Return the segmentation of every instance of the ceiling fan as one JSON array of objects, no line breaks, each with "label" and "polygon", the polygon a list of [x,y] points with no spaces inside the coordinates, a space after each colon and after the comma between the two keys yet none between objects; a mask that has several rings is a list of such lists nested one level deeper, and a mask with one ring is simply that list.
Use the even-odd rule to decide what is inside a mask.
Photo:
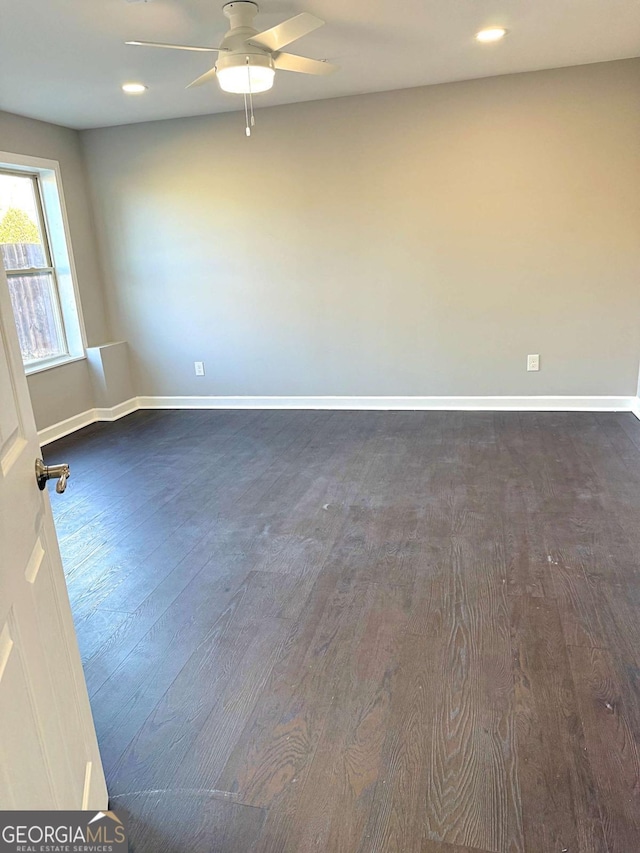
[{"label": "ceiling fan", "polygon": [[250,126],[254,125],[252,95],[269,90],[273,85],[276,69],[315,75],[328,75],[338,68],[325,60],[317,60],[282,52],[282,48],[323,25],[324,21],[308,13],[301,13],[263,32],[258,32],[253,26],[253,19],[259,10],[257,4],[248,0],[234,0],[223,5],[223,12],[230,22],[230,27],[218,48],[189,45],[182,45],[137,41],[126,41],[130,45],[203,52],[214,52],[219,55],[214,67],[190,83],[187,88],[201,85],[216,78],[223,91],[245,95],[246,133],[250,136]]}]

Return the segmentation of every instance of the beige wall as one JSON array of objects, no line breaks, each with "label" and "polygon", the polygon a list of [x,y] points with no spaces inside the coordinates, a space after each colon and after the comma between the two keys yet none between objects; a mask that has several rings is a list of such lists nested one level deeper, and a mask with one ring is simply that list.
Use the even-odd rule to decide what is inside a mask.
[{"label": "beige wall", "polygon": [[[640,59],[258,110],[254,137],[245,139],[241,113],[133,125],[82,132],[103,248],[114,336],[130,341],[138,393],[156,395],[592,395],[634,395],[640,348]],[[525,371],[527,353],[540,353],[542,368],[538,374]],[[207,376],[195,378],[192,361],[205,360]]]},{"label": "beige wall", "polygon": [[125,401],[131,400],[136,394],[131,379],[129,366],[128,347],[126,342],[110,342],[100,346],[86,349],[93,392],[94,405],[98,408],[112,408]]},{"label": "beige wall", "polygon": [[75,415],[85,412],[94,407],[94,396],[87,361],[76,361],[28,376],[28,385],[37,427],[39,431],[63,421]]},{"label": "beige wall", "polygon": [[[84,167],[78,133],[72,130],[0,111],[0,151],[40,157],[59,161],[86,331],[89,345],[100,343],[109,339],[105,314],[102,283],[97,256],[92,214],[89,203]],[[41,429],[94,407],[89,373],[86,361],[80,361],[31,375],[28,379],[37,425]]]},{"label": "beige wall", "polygon": [[[240,113],[83,132],[103,253],[114,338],[129,339],[137,394],[373,395],[634,394],[640,348],[640,109],[640,59],[261,110],[254,137],[244,139]],[[81,151],[77,132],[0,112],[0,149],[60,161],[89,345],[109,340]],[[96,405],[85,361],[36,374],[28,380],[40,429]],[[540,352],[543,368],[537,375],[524,370],[527,352]],[[207,375],[200,380],[192,374],[194,359],[206,361]]]}]

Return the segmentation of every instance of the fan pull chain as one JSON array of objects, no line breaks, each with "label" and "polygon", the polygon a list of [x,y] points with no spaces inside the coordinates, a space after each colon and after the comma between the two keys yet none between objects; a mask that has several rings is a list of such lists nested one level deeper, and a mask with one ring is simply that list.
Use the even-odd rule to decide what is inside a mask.
[{"label": "fan pull chain", "polygon": [[243,96],[244,98],[245,122],[245,131],[248,138],[251,134],[249,123],[249,118],[247,100],[247,96],[245,92]]},{"label": "fan pull chain", "polygon": [[[249,98],[250,108],[250,126],[255,128],[255,120],[253,106],[253,100],[251,83],[250,60],[249,55],[246,58],[248,77]],[[250,135],[250,129],[249,131],[248,136]]]}]

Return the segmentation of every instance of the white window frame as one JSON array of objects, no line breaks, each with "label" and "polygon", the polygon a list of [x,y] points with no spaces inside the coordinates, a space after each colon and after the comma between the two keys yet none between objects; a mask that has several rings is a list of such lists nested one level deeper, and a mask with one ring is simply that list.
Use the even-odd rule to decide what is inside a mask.
[{"label": "white window frame", "polygon": [[25,373],[29,375],[86,358],[87,342],[65,202],[59,161],[0,151],[0,170],[37,176],[43,218],[49,245],[50,256],[62,317],[64,336],[67,346],[67,354],[49,359],[44,359],[25,364]]}]

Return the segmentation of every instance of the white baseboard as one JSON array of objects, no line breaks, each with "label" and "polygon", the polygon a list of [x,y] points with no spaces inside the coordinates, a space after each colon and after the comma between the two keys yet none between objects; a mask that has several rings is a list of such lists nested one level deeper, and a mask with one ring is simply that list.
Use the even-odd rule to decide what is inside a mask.
[{"label": "white baseboard", "polygon": [[41,446],[45,445],[91,424],[96,421],[95,410],[92,409],[81,413],[43,429],[38,432],[39,439]]},{"label": "white baseboard", "polygon": [[139,409],[262,409],[369,410],[439,410],[462,411],[524,411],[631,412],[640,420],[640,398],[609,396],[516,396],[418,397],[354,397],[332,396],[301,397],[213,396],[175,396],[167,397],[144,396],[131,399],[111,408],[94,408],[39,431],[40,445],[45,445],[97,421],[114,421]]},{"label": "white baseboard", "polygon": [[52,425],[38,432],[39,439],[41,446],[46,445],[93,423],[100,421],[114,421],[137,410],[139,407],[137,398],[133,398],[111,408],[96,408],[85,411],[65,420]]},{"label": "white baseboard", "polygon": [[505,411],[631,411],[636,398],[609,396],[516,396],[418,397],[381,396],[371,397],[322,396],[310,397],[281,397],[233,396],[225,397],[209,396],[153,397],[138,397],[138,406],[143,409],[310,409],[343,410],[458,410]]},{"label": "white baseboard", "polygon": [[132,398],[111,408],[97,408],[93,410],[96,416],[96,421],[114,421],[131,413],[140,409],[138,398]]}]

